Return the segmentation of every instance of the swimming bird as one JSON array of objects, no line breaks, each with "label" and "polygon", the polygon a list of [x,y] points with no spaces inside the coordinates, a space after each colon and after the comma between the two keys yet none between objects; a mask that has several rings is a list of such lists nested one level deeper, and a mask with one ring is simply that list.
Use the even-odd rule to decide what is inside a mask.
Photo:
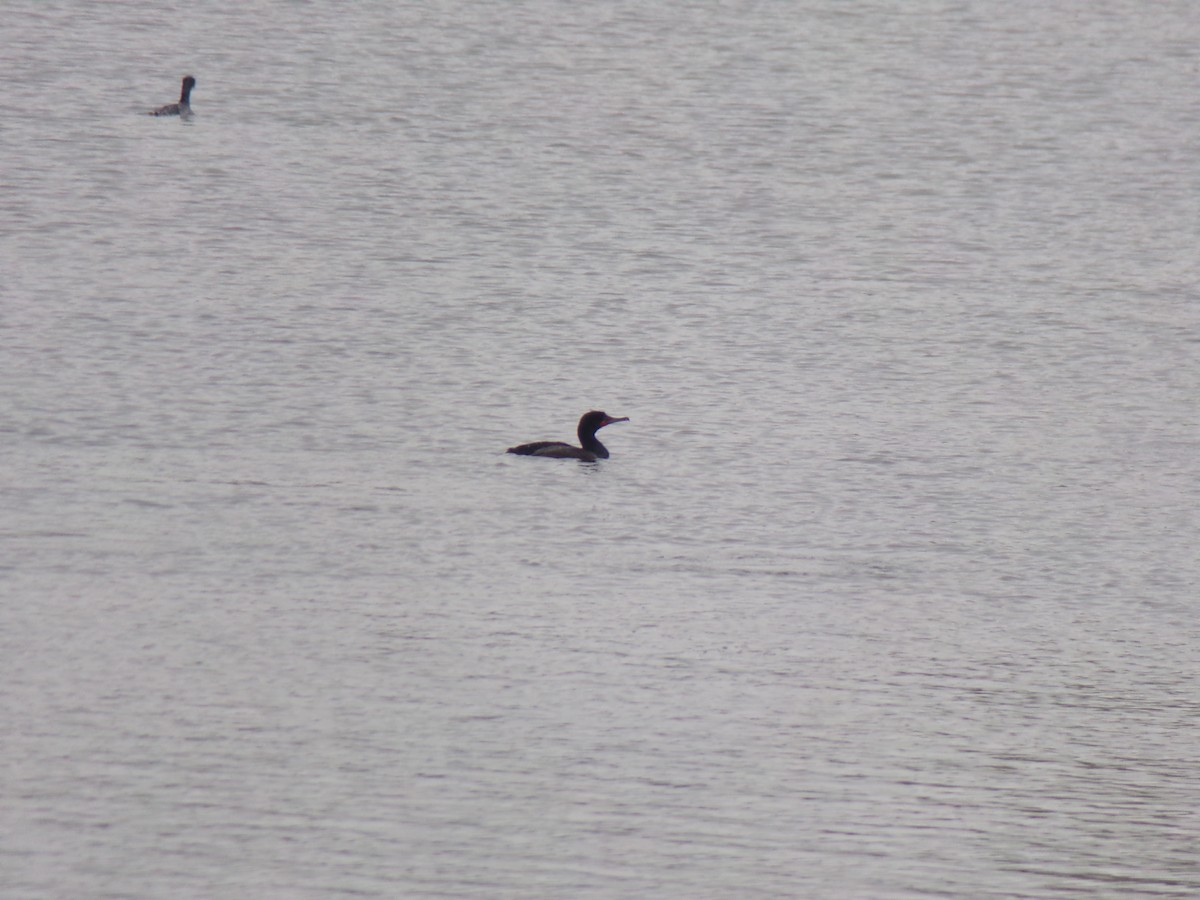
[{"label": "swimming bird", "polygon": [[188,116],[193,115],[190,106],[190,94],[196,83],[196,79],[190,75],[186,75],[182,80],[181,95],[178,103],[163,106],[149,113],[154,116]]},{"label": "swimming bird", "polygon": [[577,433],[581,446],[576,447],[564,442],[544,441],[529,443],[509,448],[506,452],[514,454],[555,458],[567,458],[590,462],[609,458],[609,452],[597,438],[596,433],[599,429],[613,423],[629,421],[628,417],[613,418],[603,411],[589,411],[582,416],[578,424]]}]

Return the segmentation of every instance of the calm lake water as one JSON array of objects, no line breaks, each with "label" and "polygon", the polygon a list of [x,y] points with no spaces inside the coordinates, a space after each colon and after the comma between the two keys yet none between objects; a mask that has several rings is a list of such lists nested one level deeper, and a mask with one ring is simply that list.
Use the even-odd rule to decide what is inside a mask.
[{"label": "calm lake water", "polygon": [[[1200,113],[1200,17],[1188,2],[615,2],[417,3],[90,4],[20,0],[6,5],[0,73],[0,565],[0,895],[6,898],[638,898],[1194,897],[1200,894]],[[592,407],[632,419],[602,433],[613,457],[594,465],[504,455],[515,442],[571,438],[578,415]],[[149,118],[195,74],[191,120]]]}]

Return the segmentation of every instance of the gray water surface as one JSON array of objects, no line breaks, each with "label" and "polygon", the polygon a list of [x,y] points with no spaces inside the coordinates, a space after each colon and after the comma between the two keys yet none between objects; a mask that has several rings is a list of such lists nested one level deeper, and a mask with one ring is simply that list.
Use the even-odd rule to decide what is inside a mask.
[{"label": "gray water surface", "polygon": [[[0,894],[7,898],[413,897],[632,898],[1194,897],[1200,894],[1200,555],[1196,551],[1200,494],[1199,20],[1191,3],[558,3],[296,4],[273,0],[219,11],[209,5],[8,3],[0,72],[0,698]],[[596,466],[504,455],[515,442],[567,438],[588,408],[632,418],[601,433],[613,456]],[[183,73],[198,77],[189,121],[143,115],[176,98]]]}]

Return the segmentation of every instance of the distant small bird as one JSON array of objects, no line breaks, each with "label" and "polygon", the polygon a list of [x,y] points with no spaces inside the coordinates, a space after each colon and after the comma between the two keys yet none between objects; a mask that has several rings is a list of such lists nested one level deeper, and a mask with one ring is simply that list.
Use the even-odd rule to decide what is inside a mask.
[{"label": "distant small bird", "polygon": [[190,94],[196,83],[196,79],[191,74],[183,77],[180,98],[179,102],[163,106],[148,114],[154,116],[192,116],[190,105]]},{"label": "distant small bird", "polygon": [[582,416],[578,423],[577,434],[582,447],[576,447],[564,442],[544,441],[529,443],[509,448],[506,452],[514,454],[554,458],[568,458],[591,462],[609,458],[609,452],[597,438],[596,433],[599,429],[613,423],[629,421],[628,417],[614,418],[601,411],[589,411]]}]

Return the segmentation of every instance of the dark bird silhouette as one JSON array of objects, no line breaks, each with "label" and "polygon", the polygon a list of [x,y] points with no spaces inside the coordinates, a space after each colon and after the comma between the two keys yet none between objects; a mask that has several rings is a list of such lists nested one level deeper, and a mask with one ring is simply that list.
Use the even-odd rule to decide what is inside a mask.
[{"label": "dark bird silhouette", "polygon": [[190,94],[196,83],[196,79],[191,74],[183,77],[179,102],[163,106],[149,113],[154,116],[191,116],[190,101]]},{"label": "dark bird silhouette", "polygon": [[596,432],[601,428],[617,422],[630,421],[627,417],[612,417],[601,411],[589,411],[582,416],[578,424],[577,433],[581,446],[577,447],[564,442],[543,441],[524,444],[509,448],[507,452],[512,454],[556,458],[576,459],[589,462],[609,458],[609,452],[596,436]]}]

